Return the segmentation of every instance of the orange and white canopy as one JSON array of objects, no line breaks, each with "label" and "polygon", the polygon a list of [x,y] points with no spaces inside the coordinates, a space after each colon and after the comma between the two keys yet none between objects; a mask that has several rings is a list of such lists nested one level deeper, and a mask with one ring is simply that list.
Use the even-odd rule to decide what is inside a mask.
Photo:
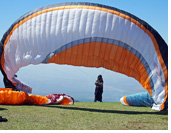
[{"label": "orange and white canopy", "polygon": [[168,97],[168,56],[168,47],[160,35],[152,27],[142,20],[131,14],[113,7],[90,3],[75,3],[66,3],[46,6],[32,11],[26,14],[13,23],[9,30],[4,35],[1,41],[3,48],[1,55],[1,63],[2,71],[6,74],[8,78],[18,89],[22,90],[23,85],[27,89],[27,85],[19,81],[14,75],[20,68],[30,64],[49,63],[66,64],[78,66],[95,67],[102,67],[114,71],[125,74],[138,80],[143,87],[148,90],[148,91],[153,98],[155,102],[152,109],[163,110],[165,102]]}]

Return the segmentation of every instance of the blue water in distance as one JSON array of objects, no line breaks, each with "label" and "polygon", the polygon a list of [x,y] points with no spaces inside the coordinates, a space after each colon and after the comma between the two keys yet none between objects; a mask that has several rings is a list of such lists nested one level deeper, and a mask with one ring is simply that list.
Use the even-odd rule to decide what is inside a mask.
[{"label": "blue water in distance", "polygon": [[[42,95],[44,96],[55,93],[57,94],[60,93],[64,93],[73,97],[76,101],[85,102],[93,102],[94,100],[95,81],[100,73],[103,77],[104,83],[103,102],[119,102],[120,98],[126,95],[133,94],[139,92],[143,92],[147,91],[139,84],[139,82],[132,78],[125,75],[121,74],[102,68],[97,68],[79,67],[66,65],[48,64],[42,64],[40,65],[30,65],[26,67],[21,68],[17,73],[19,79],[33,88],[33,92],[32,93],[36,95]],[[3,88],[2,81],[0,87]]]}]

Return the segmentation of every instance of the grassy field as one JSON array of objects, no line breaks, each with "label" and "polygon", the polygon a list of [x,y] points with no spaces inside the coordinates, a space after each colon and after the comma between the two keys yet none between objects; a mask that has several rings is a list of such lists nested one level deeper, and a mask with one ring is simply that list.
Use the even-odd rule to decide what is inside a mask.
[{"label": "grassy field", "polygon": [[132,107],[124,106],[120,103],[104,103],[82,102],[77,102],[73,105],[58,105],[36,106],[12,106],[0,105],[0,116],[7,118],[9,122],[0,122],[0,130],[168,130],[168,112],[166,111],[161,112],[155,111],[150,108],[144,107]]}]

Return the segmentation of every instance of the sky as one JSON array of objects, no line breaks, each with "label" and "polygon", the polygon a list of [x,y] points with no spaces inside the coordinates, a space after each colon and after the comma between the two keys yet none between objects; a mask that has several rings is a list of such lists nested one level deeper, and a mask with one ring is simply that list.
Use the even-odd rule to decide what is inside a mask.
[{"label": "sky", "polygon": [[[50,65],[41,65],[35,66],[31,65],[27,67],[21,68],[17,74],[19,79],[28,84],[33,88],[33,94],[43,95],[47,95],[51,93],[65,93],[74,97],[80,101],[92,101],[94,94],[94,83],[98,75],[101,74],[103,75],[105,88],[104,95],[105,101],[118,101],[119,97],[129,94],[138,92],[142,90],[143,92],[142,86],[135,80],[122,74],[120,74],[101,68],[93,68],[77,67],[62,65],[56,65],[52,64]],[[136,16],[145,21],[155,29],[156,29],[168,45],[168,0],[0,0],[0,39],[10,26],[13,22],[26,13],[34,9],[48,5],[66,2],[86,2],[97,3],[115,7],[128,12]],[[3,78],[0,72],[0,88],[4,87],[2,80]]]}]

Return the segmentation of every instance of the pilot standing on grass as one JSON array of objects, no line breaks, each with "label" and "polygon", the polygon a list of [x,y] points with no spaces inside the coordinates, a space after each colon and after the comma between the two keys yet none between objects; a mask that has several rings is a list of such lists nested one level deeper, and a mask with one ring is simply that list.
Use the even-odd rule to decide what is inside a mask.
[{"label": "pilot standing on grass", "polygon": [[103,88],[103,80],[102,75],[99,75],[97,78],[96,82],[95,83],[96,86],[95,91],[95,97],[94,102],[98,101],[102,102],[102,98]]}]

